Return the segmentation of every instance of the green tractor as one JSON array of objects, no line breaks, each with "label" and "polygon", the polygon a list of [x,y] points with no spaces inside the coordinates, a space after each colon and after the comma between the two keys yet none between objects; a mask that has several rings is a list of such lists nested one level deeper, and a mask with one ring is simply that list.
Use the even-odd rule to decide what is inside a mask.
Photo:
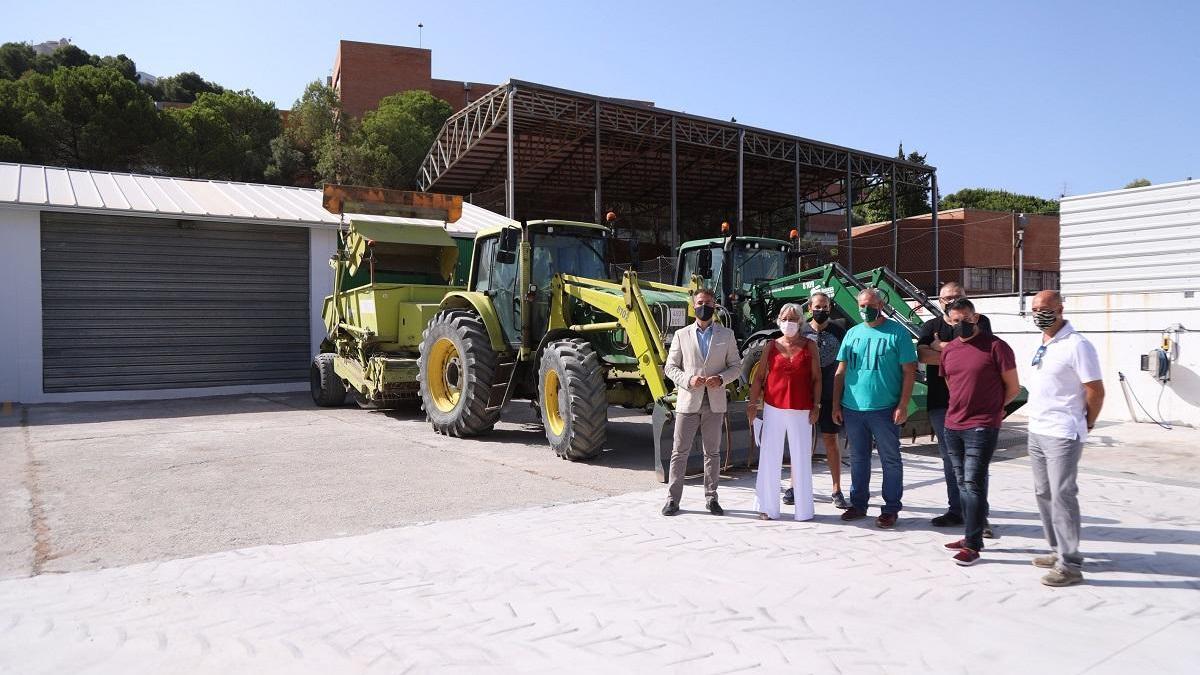
[{"label": "green tractor", "polygon": [[324,188],[326,209],[344,216],[347,207],[355,212],[390,217],[353,216],[339,232],[337,249],[329,264],[333,270],[333,293],[325,298],[322,314],[327,333],[310,365],[310,388],[313,401],[320,406],[342,406],[349,392],[363,408],[392,408],[419,400],[418,366],[419,346],[423,329],[437,311],[446,293],[462,287],[451,285],[467,266],[460,264],[462,243],[447,232],[444,225],[422,221],[455,222],[462,210],[461,197],[331,185]]},{"label": "green tractor", "polygon": [[[835,318],[842,319],[848,327],[860,322],[857,303],[857,293],[866,288],[875,288],[883,295],[885,315],[899,323],[916,339],[923,321],[914,304],[934,316],[941,316],[941,309],[920,290],[884,266],[854,275],[835,262],[792,273],[785,270],[796,268],[799,257],[796,247],[778,239],[731,236],[686,242],[680,248],[676,281],[681,284],[690,279],[691,285],[710,284],[727,302],[724,309],[729,316],[727,324],[735,330],[743,356],[743,381],[748,384],[752,380],[766,342],[781,335],[774,321],[783,305],[789,303],[805,305],[813,292],[823,292],[831,298]],[[917,436],[929,433],[923,369],[918,369],[918,378],[910,398],[909,419],[903,430],[905,435]],[[1025,402],[1023,392],[1008,408],[1009,414]]]},{"label": "green tractor", "polygon": [[606,438],[608,405],[647,409],[658,404],[668,406],[671,384],[662,372],[671,335],[689,321],[691,305],[688,289],[638,280],[636,273],[626,272],[619,283],[606,280],[611,230],[595,224],[554,220],[542,220],[484,230],[477,235],[467,288],[447,293],[427,326],[420,347],[419,374],[423,407],[436,433],[464,438],[491,432],[508,400],[527,399],[536,407],[550,445],[565,460],[587,460],[600,454]]}]

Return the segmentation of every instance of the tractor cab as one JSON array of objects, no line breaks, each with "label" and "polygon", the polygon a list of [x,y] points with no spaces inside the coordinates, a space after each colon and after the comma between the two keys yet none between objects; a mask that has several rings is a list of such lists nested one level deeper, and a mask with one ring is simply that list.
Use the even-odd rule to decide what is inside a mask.
[{"label": "tractor cab", "polygon": [[[556,274],[595,279],[607,279],[607,254],[610,231],[605,227],[589,223],[553,220],[528,221],[523,227],[507,227],[481,233],[476,239],[474,260],[468,285],[471,290],[485,293],[492,298],[506,343],[516,346],[522,343],[522,311],[525,306],[531,314],[528,330],[535,339],[546,331],[548,325],[552,280]],[[522,288],[522,265],[526,267],[527,288]]]},{"label": "tractor cab", "polygon": [[703,285],[712,288],[720,296],[720,303],[730,314],[729,325],[741,339],[750,330],[747,325],[749,305],[744,300],[748,299],[754,286],[786,276],[794,271],[796,256],[794,245],[781,240],[758,237],[724,237],[687,241],[680,248],[675,285],[690,286],[694,277]]}]

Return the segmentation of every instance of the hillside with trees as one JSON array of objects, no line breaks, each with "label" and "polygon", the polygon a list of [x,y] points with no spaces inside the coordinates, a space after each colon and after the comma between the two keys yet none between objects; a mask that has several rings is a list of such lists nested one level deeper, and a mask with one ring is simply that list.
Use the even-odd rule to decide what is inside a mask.
[{"label": "hillside with trees", "polygon": [[273,102],[260,100],[251,90],[233,91],[190,71],[158,79],[141,77],[134,61],[125,55],[95,56],[69,43],[42,54],[26,43],[0,44],[0,160],[76,168],[307,186],[336,182],[411,189],[422,159],[452,108],[426,92],[412,91],[389,96],[360,120],[342,116],[336,93],[319,81],[310,84],[288,113],[281,113]]}]

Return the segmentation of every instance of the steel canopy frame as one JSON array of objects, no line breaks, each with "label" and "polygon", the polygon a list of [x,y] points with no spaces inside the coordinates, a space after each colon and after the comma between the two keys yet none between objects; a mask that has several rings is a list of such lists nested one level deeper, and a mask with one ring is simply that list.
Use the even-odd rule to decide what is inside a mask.
[{"label": "steel canopy frame", "polygon": [[627,214],[655,214],[637,227],[668,231],[672,246],[679,242],[683,210],[690,214],[726,212],[739,232],[746,232],[746,214],[814,214],[838,211],[878,195],[875,199],[894,197],[897,187],[915,187],[932,193],[937,168],[782,133],[659,108],[644,102],[603,97],[513,79],[472,102],[447,120],[418,170],[419,189],[467,195],[505,188],[505,210],[515,217],[564,217],[569,210],[599,220],[608,206],[620,205],[624,221]]}]

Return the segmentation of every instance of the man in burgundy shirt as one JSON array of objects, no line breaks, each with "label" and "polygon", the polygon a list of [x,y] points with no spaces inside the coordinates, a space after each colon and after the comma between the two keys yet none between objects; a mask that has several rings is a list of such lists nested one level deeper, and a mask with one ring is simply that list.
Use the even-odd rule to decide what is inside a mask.
[{"label": "man in burgundy shirt", "polygon": [[988,511],[987,492],[988,468],[996,447],[1006,405],[1018,395],[1019,385],[1013,351],[1004,341],[978,328],[979,316],[970,300],[962,298],[949,305],[947,313],[948,322],[953,326],[955,338],[944,345],[942,355],[942,372],[949,390],[949,402],[945,421],[947,450],[953,464],[962,502],[965,532],[965,538],[945,545],[955,552],[954,561],[961,566],[970,565],[978,561],[983,545],[983,526]]}]

